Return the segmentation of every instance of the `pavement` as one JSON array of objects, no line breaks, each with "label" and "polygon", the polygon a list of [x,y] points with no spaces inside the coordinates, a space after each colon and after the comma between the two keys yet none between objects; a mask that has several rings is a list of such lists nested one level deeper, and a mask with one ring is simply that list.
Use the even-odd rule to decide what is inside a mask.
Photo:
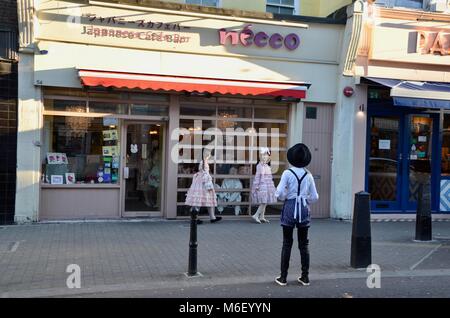
[{"label": "pavement", "polygon": [[[202,274],[197,277],[187,277],[190,224],[188,220],[166,220],[154,219],[145,221],[42,223],[23,225],[0,226],[0,297],[196,297],[233,297],[289,297],[289,289],[276,289],[273,279],[279,272],[282,233],[278,220],[273,218],[269,224],[257,224],[248,219],[226,220],[213,224],[206,222],[198,227],[198,271]],[[407,297],[450,296],[450,221],[433,222],[433,242],[414,242],[415,222],[407,221],[372,222],[372,263],[380,265],[382,278],[393,286],[404,283],[404,291],[397,296]],[[310,278],[312,283],[310,296],[329,297],[336,295],[328,292],[330,286],[339,286],[344,279],[349,285],[356,284],[365,285],[368,274],[365,269],[350,268],[350,255],[352,223],[347,221],[327,220],[313,220],[310,233],[311,269]],[[299,273],[300,259],[296,243],[294,243],[288,280],[292,287]],[[81,288],[68,288],[66,283],[72,272],[66,270],[70,264],[79,265]],[[385,297],[396,294],[379,291],[370,294],[376,297]],[[422,290],[412,293],[413,286],[421,286]],[[419,285],[412,284],[410,279],[417,279]]]}]

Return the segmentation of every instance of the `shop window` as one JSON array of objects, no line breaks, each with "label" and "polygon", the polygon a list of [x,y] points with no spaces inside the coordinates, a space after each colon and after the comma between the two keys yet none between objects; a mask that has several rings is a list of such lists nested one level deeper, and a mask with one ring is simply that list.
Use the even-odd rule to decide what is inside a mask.
[{"label": "shop window", "polygon": [[186,0],[186,4],[202,5],[203,6],[217,7],[218,3],[218,0]]},{"label": "shop window", "polygon": [[167,116],[168,114],[168,106],[166,105],[160,105],[138,104],[131,104],[131,115],[135,115],[154,116]]},{"label": "shop window", "polygon": [[291,15],[295,14],[295,0],[267,0],[266,7],[266,11],[268,12],[282,14],[286,14]]},{"label": "shop window", "polygon": [[256,122],[254,123],[254,127],[258,133],[262,134],[266,133],[275,136],[278,134],[287,134],[287,127],[288,129],[287,123],[280,123],[260,122]]},{"label": "shop window", "polygon": [[93,101],[89,102],[89,112],[96,113],[102,113],[121,114],[127,114],[127,105],[125,104],[119,104],[108,102],[100,102]]},{"label": "shop window", "polygon": [[118,183],[119,177],[120,141],[118,120],[113,118],[97,118],[77,116],[44,116],[44,129],[42,153],[42,174],[44,183],[59,184],[87,184],[98,183],[113,184]]},{"label": "shop window", "polygon": [[385,88],[375,87],[369,87],[368,92],[368,99],[371,100],[387,100],[391,99],[390,92],[390,90]]},{"label": "shop window", "polygon": [[272,151],[272,164],[275,184],[279,183],[279,178],[286,165],[286,151],[288,127],[288,104],[261,102],[256,100],[224,98],[216,99],[215,105],[211,102],[215,98],[209,98],[193,103],[186,97],[181,104],[180,128],[186,128],[188,133],[179,137],[180,143],[177,186],[178,184],[178,216],[185,216],[188,210],[184,205],[186,191],[191,185],[193,175],[197,172],[203,147],[207,145],[214,148],[213,158],[210,162],[210,173],[216,188],[217,199],[219,203],[218,213],[228,215],[246,215],[250,213],[252,204],[251,193],[253,178],[258,160],[258,151],[260,147],[269,147]]},{"label": "shop window", "polygon": [[84,100],[56,100],[46,99],[45,98],[44,103],[45,110],[60,111],[74,112],[81,113],[85,113],[87,108],[86,105],[86,101]]},{"label": "shop window", "polygon": [[180,109],[180,115],[183,116],[207,116],[205,117],[212,116],[216,116],[216,109],[214,106],[208,105],[182,105]]},{"label": "shop window", "polygon": [[142,101],[151,102],[157,104],[165,104],[169,103],[169,95],[165,94],[144,93],[138,93],[132,92],[134,93],[130,93],[130,99],[134,101]]},{"label": "shop window", "polygon": [[278,108],[262,108],[256,107],[255,109],[255,113],[254,117],[258,119],[266,119],[285,120],[288,116],[288,108],[284,107]]},{"label": "shop window", "polygon": [[450,176],[450,114],[445,114],[444,117],[444,121],[442,135],[442,144],[441,165],[441,174],[445,176]]},{"label": "shop window", "polygon": [[376,5],[386,7],[399,7],[415,9],[422,9],[423,7],[423,0],[378,0],[377,2],[376,0]]}]

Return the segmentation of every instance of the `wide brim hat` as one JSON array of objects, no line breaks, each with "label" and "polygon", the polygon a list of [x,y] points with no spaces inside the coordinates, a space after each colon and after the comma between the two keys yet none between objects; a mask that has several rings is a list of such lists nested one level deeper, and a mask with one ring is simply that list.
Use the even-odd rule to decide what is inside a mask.
[{"label": "wide brim hat", "polygon": [[306,145],[302,143],[298,143],[290,148],[287,153],[287,157],[288,161],[292,166],[300,168],[306,167],[311,161],[312,157],[309,149]]}]

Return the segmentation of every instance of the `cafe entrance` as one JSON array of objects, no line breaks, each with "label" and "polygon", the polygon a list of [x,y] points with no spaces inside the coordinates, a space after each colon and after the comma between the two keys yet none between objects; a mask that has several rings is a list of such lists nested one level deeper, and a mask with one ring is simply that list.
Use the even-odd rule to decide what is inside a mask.
[{"label": "cafe entrance", "polygon": [[125,146],[123,152],[123,182],[124,186],[122,192],[122,217],[157,216],[161,216],[163,197],[162,193],[164,176],[164,139],[165,126],[164,122],[134,122],[130,121],[125,123],[124,128],[124,142]]},{"label": "cafe entrance", "polygon": [[403,108],[386,111],[386,106],[383,110],[369,107],[367,130],[366,168],[366,189],[371,195],[371,211],[376,212],[411,212],[415,212],[417,207],[418,193],[420,182],[429,179],[431,183],[431,189],[432,211],[438,211],[440,168],[439,139],[439,114],[419,111]]}]

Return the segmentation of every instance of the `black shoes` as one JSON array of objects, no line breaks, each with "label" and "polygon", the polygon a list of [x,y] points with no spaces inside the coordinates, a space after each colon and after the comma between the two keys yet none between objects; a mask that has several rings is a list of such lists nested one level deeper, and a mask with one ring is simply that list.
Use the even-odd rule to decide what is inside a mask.
[{"label": "black shoes", "polygon": [[209,221],[212,223],[214,223],[219,221],[223,218],[219,216],[216,216],[216,218]]},{"label": "black shoes", "polygon": [[[310,284],[310,283],[309,279],[307,275],[302,275],[302,276],[298,278],[298,282],[302,285],[305,286],[309,286]],[[287,281],[286,278],[283,278],[280,276],[275,279],[275,281],[276,283],[281,286],[285,286],[287,285]]]},{"label": "black shoes", "polygon": [[299,283],[304,286],[309,286],[310,284],[310,283],[309,279],[307,275],[303,275],[299,277],[298,280]]},{"label": "black shoes", "polygon": [[277,277],[275,280],[275,282],[281,286],[285,286],[287,285],[287,281],[286,278]]},{"label": "black shoes", "polygon": [[[217,216],[216,219],[210,220],[211,223],[214,223],[219,221],[223,218],[219,216]],[[203,224],[203,221],[199,219],[197,219],[197,225]]]}]

